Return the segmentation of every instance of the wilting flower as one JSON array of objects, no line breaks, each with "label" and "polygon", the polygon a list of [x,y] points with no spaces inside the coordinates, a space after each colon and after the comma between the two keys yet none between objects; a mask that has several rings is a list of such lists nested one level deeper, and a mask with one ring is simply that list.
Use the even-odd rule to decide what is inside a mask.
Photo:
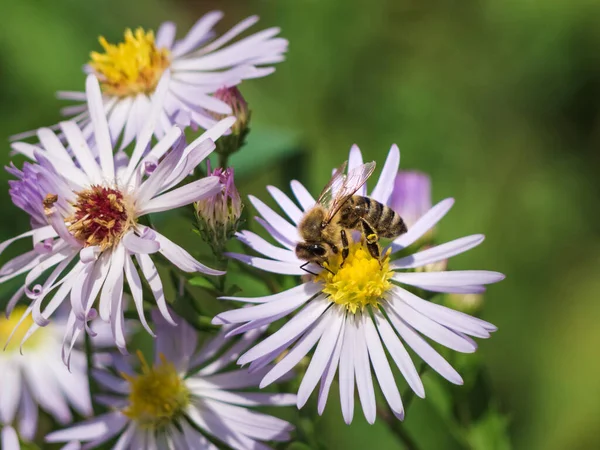
[{"label": "wilting flower", "polygon": [[391,196],[389,205],[401,215],[408,229],[414,224],[426,213],[432,208],[431,191],[431,181],[428,175],[424,173],[416,171],[399,171],[395,178],[393,191]]},{"label": "wilting flower", "polygon": [[[213,27],[224,15],[218,11],[208,13],[198,20],[183,39],[175,41],[176,25],[169,21],[161,25],[155,37],[153,32],[139,28],[134,31],[126,30],[124,41],[118,44],[109,44],[102,36],[99,40],[105,52],[91,52],[91,62],[86,66],[86,71],[96,74],[100,80],[104,98],[104,110],[107,115],[113,144],[122,135],[121,148],[127,147],[142,129],[151,100],[159,81],[167,71],[171,72],[165,103],[154,131],[159,138],[169,131],[173,124],[209,129],[216,123],[215,114],[231,115],[233,111],[230,105],[212,94],[220,89],[235,86],[245,79],[264,77],[275,70],[269,65],[282,61],[288,44],[286,39],[275,37],[279,32],[279,28],[270,28],[246,37],[234,43],[230,42],[258,21],[257,15],[247,18],[217,39]],[[86,104],[66,107],[63,112],[81,126],[86,137],[91,134],[90,118]],[[61,92],[57,95],[64,100],[86,101],[85,94],[80,92]]]},{"label": "wilting flower", "polygon": [[[384,349],[385,347],[414,392],[419,396],[424,397],[423,383],[404,345],[409,347],[439,374],[455,384],[462,384],[462,377],[421,335],[459,352],[474,352],[477,346],[469,336],[486,338],[497,328],[489,323],[420,298],[411,292],[410,286],[436,292],[479,292],[483,285],[501,280],[504,276],[498,272],[472,271],[415,272],[414,269],[460,254],[480,244],[483,240],[482,234],[465,237],[408,255],[405,250],[438,222],[452,206],[454,199],[446,199],[434,206],[405,233],[393,241],[380,260],[374,259],[360,241],[350,244],[349,255],[342,266],[339,254],[328,261],[327,270],[312,267],[320,272],[312,279],[282,293],[258,298],[224,297],[228,299],[259,305],[223,312],[215,317],[213,324],[239,324],[230,335],[264,326],[284,317],[301,308],[285,325],[241,356],[237,363],[250,364],[249,371],[260,370],[285,352],[285,356],[263,377],[260,387],[267,386],[292,369],[316,344],[316,348],[299,388],[297,406],[302,408],[320,380],[318,412],[323,412],[334,376],[339,368],[339,383],[342,412],[346,423],[352,422],[354,408],[354,390],[356,385],[364,413],[369,423],[375,422],[376,410],[371,365],[388,404],[397,417],[403,418],[403,404]],[[280,245],[273,245],[252,232],[243,231],[238,235],[240,240],[267,258],[237,254],[229,255],[256,268],[275,273],[306,276],[294,251],[300,239],[297,226],[303,215],[315,205],[315,199],[298,181],[291,181],[291,188],[300,207],[276,187],[268,187],[270,193],[292,222],[285,219],[255,197],[249,198],[261,216],[257,220]],[[389,206],[400,157],[398,147],[392,146],[380,177],[370,197]],[[350,152],[349,171],[363,162],[359,148],[354,146]],[[404,249],[403,257],[392,259],[392,254]],[[366,187],[362,187],[357,194],[366,196]]]},{"label": "wilting flower", "polygon": [[38,406],[63,425],[72,421],[73,417],[71,407],[81,415],[88,416],[92,414],[92,409],[87,376],[87,366],[85,354],[76,348],[73,352],[70,371],[56,358],[52,356],[60,351],[65,322],[59,318],[38,333],[24,345],[20,352],[18,342],[33,322],[30,317],[16,329],[18,321],[15,316],[8,319],[2,314],[0,318],[0,345],[4,346],[12,335],[13,339],[0,354],[0,418],[2,429],[1,449],[19,449],[19,441],[15,427],[22,440],[31,441],[37,432],[38,424]]},{"label": "wilting flower", "polygon": [[[26,272],[25,283],[12,300],[8,311],[24,293],[32,300],[24,315],[32,314],[34,320],[33,329],[46,325],[50,316],[68,296],[71,306],[65,339],[66,349],[70,348],[89,320],[96,315],[95,300],[98,295],[97,311],[103,320],[111,323],[115,342],[120,349],[125,349],[123,283],[127,281],[142,324],[151,333],[143,313],[143,290],[139,271],[149,284],[157,305],[167,320],[172,321],[168,312],[161,281],[150,254],[159,252],[181,270],[216,275],[223,274],[199,263],[186,251],[158,232],[140,223],[140,216],[174,209],[220,192],[221,186],[216,177],[209,177],[175,188],[214,148],[213,141],[231,126],[234,119],[226,119],[187,146],[183,145],[182,130],[175,126],[148,152],[154,123],[149,119],[134,148],[131,159],[113,154],[108,125],[103,110],[99,84],[94,75],[89,75],[86,86],[99,162],[95,159],[78,126],[73,121],[60,124],[74,159],[70,155],[57,136],[48,130],[40,130],[41,147],[20,143],[13,144],[13,148],[29,156],[36,163],[26,164],[22,172],[13,167],[8,169],[18,180],[11,183],[11,194],[16,204],[31,215],[32,230],[6,241],[0,245],[0,252],[17,239],[33,237],[33,249],[9,261],[0,270],[0,284]],[[161,105],[158,95],[149,117],[157,118]],[[46,270],[52,271],[44,282],[36,282]],[[164,92],[167,82],[163,82],[158,91]],[[69,352],[65,351],[62,357],[66,360]]]},{"label": "wilting flower", "polygon": [[[165,322],[161,314],[152,313],[157,329],[154,365],[150,366],[139,353],[142,367],[136,372],[130,361],[120,355],[115,355],[114,366],[96,371],[94,377],[107,390],[107,394],[99,395],[96,400],[112,411],[69,428],[51,433],[45,438],[49,442],[65,442],[76,440],[89,443],[85,448],[94,448],[119,435],[115,448],[150,449],[211,449],[216,448],[205,435],[222,442],[232,449],[267,448],[260,441],[288,441],[292,425],[278,418],[261,413],[248,408],[254,406],[281,406],[293,404],[296,398],[294,394],[258,393],[245,390],[255,386],[268,368],[250,375],[245,369],[223,370],[256,340],[261,331],[254,330],[246,334],[238,341],[224,339],[225,329],[197,351],[197,333],[185,322],[177,317],[178,325],[175,329]],[[120,373],[122,377],[114,376],[115,372]]]},{"label": "wilting flower", "polygon": [[233,168],[224,169],[218,168],[212,171],[208,162],[208,175],[217,178],[223,187],[221,191],[214,195],[206,198],[195,203],[196,214],[198,222],[199,229],[204,240],[208,242],[216,255],[221,255],[227,241],[233,236],[237,229],[243,206],[239,193],[234,183],[234,173]]}]

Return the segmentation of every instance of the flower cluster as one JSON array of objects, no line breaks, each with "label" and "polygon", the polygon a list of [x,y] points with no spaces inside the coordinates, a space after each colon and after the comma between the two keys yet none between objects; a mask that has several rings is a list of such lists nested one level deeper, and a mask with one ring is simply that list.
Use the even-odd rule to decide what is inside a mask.
[{"label": "flower cluster", "polygon": [[[350,150],[347,174],[343,165],[316,199],[298,180],[290,183],[293,199],[272,185],[267,189],[287,219],[254,196],[248,198],[258,213],[263,236],[249,230],[239,231],[244,205],[234,181],[234,168],[226,166],[231,154],[241,149],[249,132],[250,109],[237,86],[244,80],[270,75],[288,48],[274,27],[238,39],[258,18],[250,17],[218,37],[213,29],[223,13],[213,12],[201,17],[183,39],[177,40],[175,24],[166,21],[155,34],[142,28],[125,30],[124,41],[115,45],[100,37],[102,52],[91,52],[83,91],[59,93],[61,98],[80,102],[62,112],[71,119],[35,131],[36,142],[15,141],[11,148],[27,162],[9,164],[11,201],[29,216],[30,229],[0,244],[0,255],[19,239],[30,240],[29,249],[10,258],[0,268],[0,283],[19,278],[19,287],[6,305],[7,319],[0,319],[0,338],[8,344],[0,359],[0,416],[3,448],[14,449],[37,438],[39,405],[62,427],[72,422],[75,412],[85,420],[44,436],[47,443],[65,443],[67,448],[95,448],[108,443],[119,449],[213,449],[223,445],[235,449],[269,448],[265,443],[290,441],[295,426],[251,407],[305,405],[318,384],[317,412],[322,415],[337,375],[344,422],[352,422],[356,389],[367,422],[374,423],[378,411],[374,380],[378,383],[391,412],[401,420],[406,412],[393,371],[394,364],[417,396],[426,396],[419,371],[407,348],[452,384],[463,384],[461,375],[428,340],[463,354],[476,351],[475,338],[488,338],[495,325],[435,302],[435,294],[480,295],[487,285],[504,279],[501,273],[481,270],[446,271],[449,259],[481,244],[483,235],[472,235],[436,245],[433,229],[455,203],[450,197],[432,207],[430,178],[419,172],[399,172],[400,151],[393,145],[374,187],[366,188],[376,163],[365,163],[357,145]],[[195,246],[177,243],[159,224],[187,218],[193,204],[196,226],[218,261]],[[232,296],[245,286],[225,286],[227,271],[213,268],[215,263],[228,270],[245,270],[275,291],[264,297]],[[205,296],[248,304],[206,316]],[[153,362],[138,349],[134,357],[127,353],[138,333],[141,339],[155,338]],[[284,383],[298,377],[298,395],[272,391],[255,392],[276,382]],[[273,284],[270,273],[291,276],[295,286],[283,291]],[[243,250],[244,254],[225,251],[234,236]],[[214,151],[220,164],[213,169],[208,159]],[[190,286],[201,286],[203,298],[194,295]]]}]

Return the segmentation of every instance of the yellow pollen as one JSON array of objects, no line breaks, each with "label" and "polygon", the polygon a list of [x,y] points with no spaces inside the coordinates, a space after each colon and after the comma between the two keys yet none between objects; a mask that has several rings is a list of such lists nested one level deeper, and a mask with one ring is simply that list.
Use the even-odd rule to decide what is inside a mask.
[{"label": "yellow pollen", "polygon": [[325,283],[323,290],[332,302],[345,306],[353,314],[369,305],[377,307],[384,295],[392,286],[390,279],[393,274],[389,267],[389,250],[380,261],[372,257],[362,243],[350,244],[349,254],[342,266],[342,258],[339,253],[333,257],[325,264],[325,268],[330,270],[324,270],[314,279]]},{"label": "yellow pollen", "polygon": [[[2,349],[7,342],[11,334],[17,325],[26,309],[25,307],[17,306],[12,312],[8,319],[3,311],[0,315],[0,349]],[[12,352],[19,351],[20,343],[27,331],[34,322],[30,314],[28,315],[18,327],[15,332],[6,348],[5,352]],[[24,350],[34,348],[43,341],[43,330],[39,330],[26,341],[23,347]]]},{"label": "yellow pollen", "polygon": [[123,97],[134,95],[141,93],[148,94],[153,92],[164,71],[170,64],[170,51],[164,48],[156,49],[153,31],[146,32],[141,28],[136,28],[135,33],[130,29],[125,30],[124,42],[115,45],[108,43],[104,37],[100,36],[99,41],[104,49],[104,53],[94,52],[90,54],[91,60],[89,64],[99,76],[103,90],[108,94]]},{"label": "yellow pollen", "polygon": [[134,207],[130,198],[117,189],[96,185],[84,191],[78,192],[76,201],[72,204],[75,212],[64,220],[69,231],[86,246],[99,246],[103,251],[115,245],[121,238],[135,223]]},{"label": "yellow pollen", "polygon": [[178,415],[182,414],[190,399],[190,393],[181,377],[172,363],[166,360],[164,355],[160,354],[161,362],[153,367],[148,365],[142,354],[138,350],[138,356],[141,362],[142,373],[136,376],[121,374],[123,378],[130,383],[129,404],[122,412],[128,417],[137,422],[139,426],[146,428],[159,429],[173,422]]}]

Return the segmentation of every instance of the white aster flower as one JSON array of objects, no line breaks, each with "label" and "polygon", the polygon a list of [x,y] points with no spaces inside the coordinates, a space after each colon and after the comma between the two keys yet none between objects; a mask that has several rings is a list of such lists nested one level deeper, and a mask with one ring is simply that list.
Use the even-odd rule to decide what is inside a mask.
[{"label": "white aster flower", "polygon": [[[72,352],[71,371],[56,357],[62,345],[62,336],[65,331],[65,321],[59,318],[38,333],[24,345],[22,355],[16,342],[8,344],[4,350],[0,352],[0,418],[2,433],[0,449],[11,450],[19,448],[19,437],[26,442],[34,439],[38,426],[38,408],[42,409],[63,425],[71,422],[73,418],[71,407],[81,415],[88,416],[92,415],[92,409],[87,376],[87,366],[85,354],[77,348]],[[2,314],[0,318],[0,342],[4,345],[12,335],[17,339],[23,336],[33,322],[30,317],[15,330],[18,322],[16,315],[9,319]]]},{"label": "white aster flower", "polygon": [[[13,167],[8,170],[19,179],[11,183],[11,194],[16,204],[30,214],[33,229],[0,244],[0,252],[17,239],[33,237],[33,249],[9,261],[0,269],[0,284],[21,274],[26,274],[25,282],[8,304],[8,312],[25,293],[32,301],[23,316],[32,315],[35,322],[25,336],[24,341],[38,328],[47,324],[52,313],[69,297],[71,307],[63,355],[65,359],[81,331],[88,328],[87,321],[98,313],[102,320],[111,323],[114,340],[121,351],[125,350],[123,283],[127,281],[143,326],[152,333],[144,317],[141,275],[149,284],[157,305],[167,320],[171,321],[160,278],[150,255],[158,252],[183,271],[219,275],[224,272],[211,269],[198,262],[186,251],[158,232],[139,223],[139,218],[147,214],[170,210],[218,193],[222,189],[217,178],[209,177],[175,188],[215,147],[212,139],[216,139],[232,125],[234,119],[226,118],[186,147],[181,129],[175,126],[149,151],[154,121],[160,111],[161,97],[167,86],[167,78],[159,85],[157,98],[144,129],[137,140],[130,159],[124,154],[114,156],[107,122],[103,112],[100,88],[95,75],[89,75],[86,87],[99,160],[95,159],[78,126],[73,122],[60,123],[74,160],[55,134],[46,129],[39,130],[40,146],[14,142],[13,148],[34,160],[20,171]],[[37,280],[49,269],[51,274],[42,282]],[[97,295],[100,300],[94,308]]]},{"label": "white aster flower", "polygon": [[[221,448],[212,442],[219,441],[236,450],[257,449],[269,449],[262,441],[288,441],[293,427],[287,421],[249,409],[255,406],[282,406],[294,404],[297,397],[293,394],[259,393],[244,390],[256,386],[268,368],[251,374],[244,369],[224,370],[257,339],[262,330],[253,330],[237,341],[225,339],[226,329],[222,331],[200,349],[197,349],[197,333],[184,321],[177,317],[178,324],[176,328],[165,322],[161,314],[152,314],[157,328],[154,366],[149,366],[140,353],[141,371],[136,372],[128,359],[115,354],[113,372],[107,369],[97,370],[93,376],[108,392],[97,396],[96,400],[110,408],[110,412],[63,430],[50,433],[45,439],[49,442],[64,442],[75,441],[86,442],[85,448],[94,448],[112,439],[116,439],[113,449],[181,450],[214,449]],[[122,374],[122,378],[114,375],[115,371]]]},{"label": "white aster flower", "polygon": [[[165,22],[159,28],[155,38],[153,32],[139,28],[133,32],[127,29],[124,42],[114,45],[100,38],[104,53],[92,52],[90,62],[86,67],[87,72],[96,74],[100,80],[103,93],[104,109],[107,115],[113,144],[122,135],[121,148],[127,147],[142,129],[153,94],[159,81],[168,69],[171,73],[165,103],[154,131],[158,139],[168,132],[173,124],[210,129],[217,121],[215,117],[232,114],[231,106],[212,95],[218,90],[238,85],[245,79],[264,77],[275,70],[269,65],[282,61],[288,44],[287,40],[275,36],[280,32],[279,28],[269,28],[232,43],[230,42],[257,22],[258,16],[252,16],[242,21],[220,37],[215,38],[214,26],[223,16],[223,12],[215,11],[201,17],[182,40],[175,40],[176,26],[171,22]],[[90,117],[85,104],[63,108],[63,114],[75,120],[82,128],[86,137],[91,134]],[[86,95],[81,92],[58,92],[59,98],[86,102]]]},{"label": "white aster flower", "polygon": [[[322,270],[312,279],[284,292],[260,298],[224,297],[228,299],[257,305],[224,312],[212,321],[217,324],[237,324],[231,335],[264,326],[299,310],[285,325],[241,356],[237,363],[249,364],[249,371],[259,370],[281,355],[286,354],[262,379],[260,387],[267,386],[289,371],[317,345],[299,388],[297,406],[302,408],[319,382],[318,413],[323,412],[332,382],[338,369],[342,413],[346,423],[352,422],[354,407],[354,391],[356,385],[364,414],[369,423],[375,422],[376,408],[371,366],[389,406],[398,418],[403,418],[404,414],[401,398],[384,347],[413,391],[420,397],[424,396],[423,384],[405,346],[409,347],[440,375],[455,384],[462,384],[462,377],[421,335],[459,352],[474,352],[477,346],[469,336],[486,338],[497,328],[489,323],[423,299],[411,292],[411,287],[437,292],[481,292],[485,284],[497,282],[505,277],[501,273],[485,271],[414,272],[419,267],[454,256],[475,247],[483,241],[483,235],[468,236],[412,254],[407,254],[407,247],[414,243],[443,217],[455,202],[447,198],[434,206],[401,236],[395,239],[379,261],[373,258],[360,242],[351,244],[349,255],[341,268],[339,254],[328,262],[328,270]],[[300,239],[297,226],[305,213],[315,205],[315,199],[298,181],[291,181],[291,188],[300,207],[279,189],[269,186],[269,192],[292,222],[284,218],[254,196],[250,200],[261,216],[256,219],[280,245],[273,245],[252,232],[244,231],[237,234],[240,240],[265,257],[234,254],[230,256],[254,267],[274,273],[293,275],[307,275],[300,267],[304,262],[296,257],[295,248]],[[389,206],[400,157],[398,147],[392,146],[378,182],[369,197]],[[349,171],[362,164],[362,155],[355,145],[350,152]],[[392,254],[404,249],[402,257],[390,261]],[[356,194],[367,195],[365,185]]]}]

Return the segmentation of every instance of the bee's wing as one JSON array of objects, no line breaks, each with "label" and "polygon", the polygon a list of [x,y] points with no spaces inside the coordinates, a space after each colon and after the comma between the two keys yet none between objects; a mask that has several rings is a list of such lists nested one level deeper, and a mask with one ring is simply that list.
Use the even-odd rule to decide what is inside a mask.
[{"label": "bee's wing", "polygon": [[329,209],[335,196],[335,193],[343,186],[346,175],[342,172],[344,172],[347,165],[347,161],[335,170],[330,180],[327,184],[323,189],[317,200],[317,204],[323,205],[326,209]]},{"label": "bee's wing", "polygon": [[374,171],[376,165],[374,161],[364,164],[363,164],[350,171],[344,179],[342,185],[335,193],[335,195],[329,207],[327,216],[325,222],[331,221],[332,219],[342,206],[357,190],[361,188]]}]

